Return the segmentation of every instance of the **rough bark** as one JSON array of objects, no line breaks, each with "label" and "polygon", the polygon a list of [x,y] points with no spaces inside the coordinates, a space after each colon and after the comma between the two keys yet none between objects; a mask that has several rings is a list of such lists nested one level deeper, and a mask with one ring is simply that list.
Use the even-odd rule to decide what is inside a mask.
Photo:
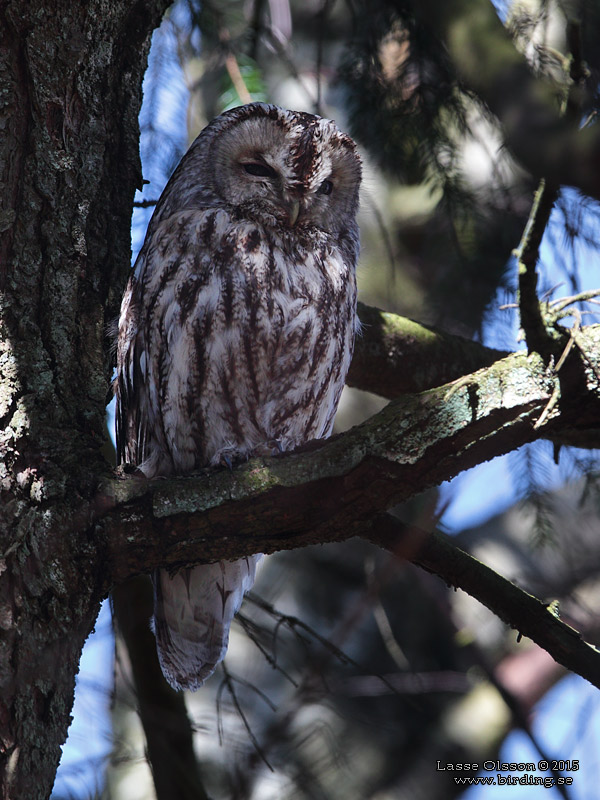
[{"label": "rough bark", "polygon": [[0,83],[2,87],[0,162],[3,203],[0,218],[0,492],[0,574],[0,780],[3,798],[43,798],[49,794],[70,718],[75,677],[82,645],[92,628],[101,598],[94,542],[84,524],[99,476],[108,470],[101,453],[109,364],[105,325],[115,314],[130,256],[130,214],[135,187],[141,184],[137,119],[150,36],[167,3],[163,1],[9,2],[0,3]]}]

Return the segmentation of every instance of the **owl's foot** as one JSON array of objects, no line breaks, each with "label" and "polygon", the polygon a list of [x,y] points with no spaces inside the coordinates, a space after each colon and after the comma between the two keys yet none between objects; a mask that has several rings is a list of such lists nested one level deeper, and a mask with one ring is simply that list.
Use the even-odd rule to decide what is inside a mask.
[{"label": "owl's foot", "polygon": [[229,471],[233,471],[233,465],[232,461],[229,456],[225,453],[221,453],[220,458],[222,465],[226,466]]},{"label": "owl's foot", "polygon": [[270,457],[282,454],[284,452],[284,448],[280,440],[276,439],[271,439],[253,449],[249,456],[250,457]]}]

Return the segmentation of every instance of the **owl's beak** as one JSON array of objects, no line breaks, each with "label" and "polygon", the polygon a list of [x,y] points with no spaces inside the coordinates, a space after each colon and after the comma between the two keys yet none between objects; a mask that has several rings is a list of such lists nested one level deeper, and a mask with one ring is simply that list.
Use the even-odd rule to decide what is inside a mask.
[{"label": "owl's beak", "polygon": [[286,203],[286,207],[288,212],[289,223],[292,228],[294,226],[298,218],[300,210],[300,204],[299,200],[295,199],[291,199]]}]

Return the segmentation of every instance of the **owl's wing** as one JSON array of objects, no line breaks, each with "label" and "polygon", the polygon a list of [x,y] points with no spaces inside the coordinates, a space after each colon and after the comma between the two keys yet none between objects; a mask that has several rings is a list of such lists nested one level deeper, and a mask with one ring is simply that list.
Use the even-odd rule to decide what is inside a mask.
[{"label": "owl's wing", "polygon": [[141,418],[140,410],[145,406],[139,395],[144,392],[145,380],[142,367],[143,361],[139,330],[139,324],[136,297],[136,280],[131,275],[122,301],[117,344],[117,373],[114,383],[114,391],[116,400],[115,423],[117,463],[137,465],[143,461],[144,439],[143,430],[140,430]]},{"label": "owl's wing", "polygon": [[[202,386],[202,368],[211,331],[208,323],[219,296],[213,261],[225,260],[218,247],[223,237],[211,238],[215,230],[215,212],[197,211],[178,215],[161,223],[145,243],[122,303],[117,352],[118,369],[115,390],[117,399],[116,420],[118,460],[138,466],[148,477],[186,471],[203,462],[202,420],[198,420]],[[226,653],[231,622],[247,591],[253,584],[258,555],[231,562],[221,562],[184,569],[172,576],[165,570],[156,570],[153,579],[155,590],[154,627],[160,664],[166,678],[175,689],[196,689],[209,677]]]},{"label": "owl's wing", "polygon": [[135,464],[148,477],[188,471],[203,464],[203,439],[198,411],[202,386],[200,367],[204,361],[207,338],[202,326],[214,308],[213,283],[215,211],[196,209],[175,214],[159,223],[147,239],[137,261],[122,302],[117,349],[117,375],[115,383],[117,448],[119,463]]}]

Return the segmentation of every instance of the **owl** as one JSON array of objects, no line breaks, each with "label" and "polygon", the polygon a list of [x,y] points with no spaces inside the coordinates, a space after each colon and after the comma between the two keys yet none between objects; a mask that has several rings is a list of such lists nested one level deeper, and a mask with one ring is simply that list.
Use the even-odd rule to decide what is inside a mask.
[{"label": "owl", "polygon": [[[122,302],[117,339],[116,416],[117,449],[120,462],[136,466],[147,477],[187,474],[199,468],[229,466],[258,454],[276,454],[329,435],[351,358],[357,325],[355,269],[359,251],[357,216],[361,163],[354,141],[328,119],[254,102],[221,114],[200,133],[171,177],[157,205]],[[153,627],[162,671],[173,688],[194,690],[202,685],[225,655],[231,622],[254,578],[257,556],[185,568],[174,574],[159,569],[153,576],[155,595]]]}]

